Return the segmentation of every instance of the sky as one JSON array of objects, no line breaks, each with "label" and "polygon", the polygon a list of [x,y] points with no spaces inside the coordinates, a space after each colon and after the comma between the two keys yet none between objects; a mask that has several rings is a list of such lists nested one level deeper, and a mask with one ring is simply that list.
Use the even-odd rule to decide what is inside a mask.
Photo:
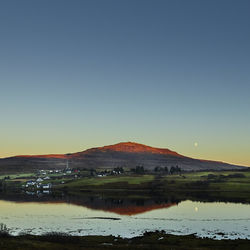
[{"label": "sky", "polygon": [[29,154],[65,153],[82,151],[88,148],[112,144],[125,141],[131,141],[158,147],[168,148],[190,157],[215,160],[250,166],[250,1],[246,0],[120,0],[36,0],[5,0],[0,3],[0,157]]}]

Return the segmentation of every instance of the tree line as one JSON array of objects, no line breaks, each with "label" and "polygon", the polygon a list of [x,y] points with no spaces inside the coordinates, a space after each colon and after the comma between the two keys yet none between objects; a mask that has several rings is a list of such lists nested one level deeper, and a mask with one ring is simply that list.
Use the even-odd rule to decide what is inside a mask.
[{"label": "tree line", "polygon": [[[154,168],[154,172],[156,173],[173,174],[180,174],[181,172],[181,168],[177,165],[175,166],[171,166],[170,168],[166,167],[161,167],[157,166]],[[132,172],[136,173],[137,174],[144,174],[146,171],[142,165],[138,165],[140,166],[136,166],[136,168],[132,168],[131,171]]]}]

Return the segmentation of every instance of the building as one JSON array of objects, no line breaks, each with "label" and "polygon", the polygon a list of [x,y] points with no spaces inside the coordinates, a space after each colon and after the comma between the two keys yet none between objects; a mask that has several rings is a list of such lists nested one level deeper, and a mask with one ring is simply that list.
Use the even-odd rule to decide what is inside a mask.
[{"label": "building", "polygon": [[27,181],[25,187],[28,187],[33,186],[37,183],[35,181],[31,180],[29,181]]},{"label": "building", "polygon": [[48,189],[52,188],[52,184],[50,183],[46,184],[41,185],[41,188],[44,189]]}]

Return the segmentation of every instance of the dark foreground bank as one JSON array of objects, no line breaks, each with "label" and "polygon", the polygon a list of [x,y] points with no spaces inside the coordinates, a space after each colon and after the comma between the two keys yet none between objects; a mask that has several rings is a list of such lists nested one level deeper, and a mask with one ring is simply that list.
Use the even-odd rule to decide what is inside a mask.
[{"label": "dark foreground bank", "polygon": [[23,249],[27,250],[32,249],[75,249],[89,249],[93,250],[112,249],[181,249],[244,249],[250,249],[250,240],[222,240],[204,239],[198,238],[193,235],[181,236],[170,235],[163,232],[147,232],[142,236],[129,239],[124,239],[119,237],[109,236],[69,236],[58,233],[52,233],[41,236],[36,236],[28,235],[18,236],[0,235],[0,249]]}]

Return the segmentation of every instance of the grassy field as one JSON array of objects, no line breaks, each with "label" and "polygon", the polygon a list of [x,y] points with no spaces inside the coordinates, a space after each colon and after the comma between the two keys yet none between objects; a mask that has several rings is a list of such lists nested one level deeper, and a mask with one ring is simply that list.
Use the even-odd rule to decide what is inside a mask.
[{"label": "grassy field", "polygon": [[184,187],[192,189],[201,190],[205,189],[212,191],[222,191],[226,192],[230,191],[239,192],[250,192],[250,172],[240,172],[227,171],[223,172],[204,172],[188,173],[180,175],[170,175],[163,178],[169,188],[180,189],[184,188]]},{"label": "grassy field", "polygon": [[172,189],[176,189],[176,190],[185,188],[195,190],[203,190],[206,186],[206,189],[213,190],[228,191],[250,191],[250,172],[228,172],[199,172],[180,174],[182,175],[177,174],[160,176],[152,175],[136,175],[122,176],[124,175],[101,177],[83,178],[69,181],[66,183],[58,186],[58,188],[68,187],[69,189],[89,187],[98,188],[98,186],[101,188],[110,187],[110,185],[120,183],[126,183],[127,186],[132,185],[137,185],[139,186],[146,183],[151,183],[160,184],[165,188]]},{"label": "grassy field", "polygon": [[119,183],[125,183],[133,185],[134,184],[136,185],[141,184],[146,182],[150,182],[154,180],[154,176],[152,175],[141,175],[137,176],[113,176],[101,177],[85,178],[74,180],[63,185],[58,186],[60,187],[64,187],[66,186],[70,188],[74,188],[86,186],[101,186],[106,184]]},{"label": "grassy field", "polygon": [[35,176],[35,174],[33,173],[21,173],[19,174],[10,174],[0,175],[0,179],[4,179],[5,177],[9,177],[11,179],[15,179],[20,178],[25,179],[30,178]]}]

